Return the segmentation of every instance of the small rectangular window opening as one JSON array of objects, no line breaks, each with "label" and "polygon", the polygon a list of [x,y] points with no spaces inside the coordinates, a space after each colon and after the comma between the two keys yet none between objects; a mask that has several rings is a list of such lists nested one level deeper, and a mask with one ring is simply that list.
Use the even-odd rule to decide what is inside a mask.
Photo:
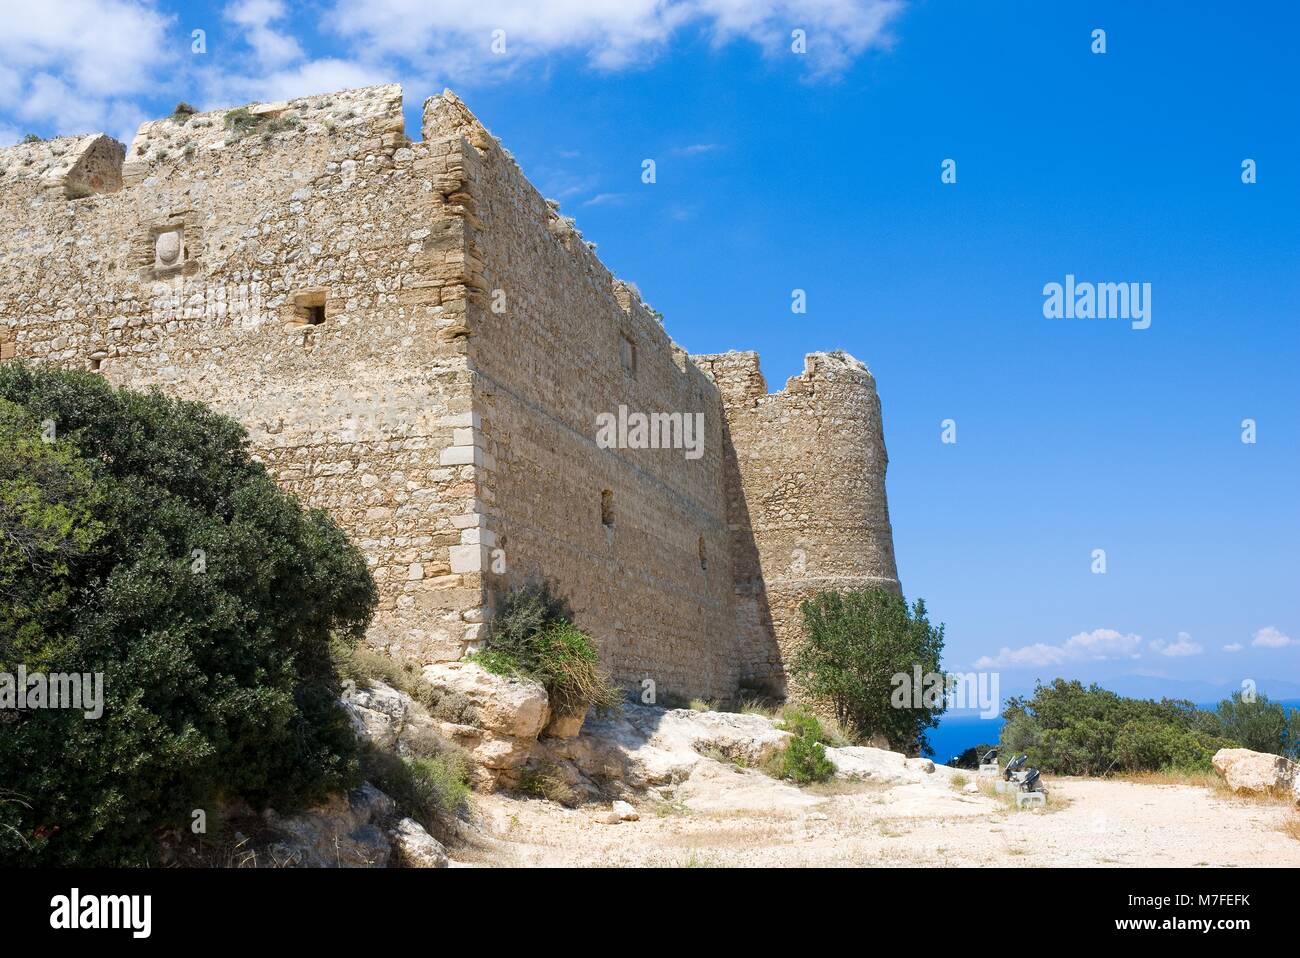
[{"label": "small rectangular window opening", "polygon": [[602,491],[601,496],[601,519],[602,523],[607,529],[612,528],[614,524],[613,501],[613,495],[612,491],[607,489]]},{"label": "small rectangular window opening", "polygon": [[295,294],[292,299],[293,313],[293,324],[298,325],[319,326],[326,322],[326,311],[327,295],[324,290],[310,290]]},{"label": "small rectangular window opening", "polygon": [[702,535],[698,540],[698,554],[701,571],[707,571],[708,566],[706,553],[705,540]]},{"label": "small rectangular window opening", "polygon": [[623,369],[630,374],[635,376],[637,364],[636,359],[636,345],[630,338],[625,335],[620,335],[620,358]]}]

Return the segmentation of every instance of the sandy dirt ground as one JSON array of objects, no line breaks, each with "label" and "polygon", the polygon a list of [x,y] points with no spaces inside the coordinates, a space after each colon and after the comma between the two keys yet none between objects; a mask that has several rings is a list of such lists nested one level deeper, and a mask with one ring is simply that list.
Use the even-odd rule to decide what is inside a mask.
[{"label": "sandy dirt ground", "polygon": [[569,809],[547,801],[498,795],[476,797],[474,834],[450,849],[453,858],[466,865],[495,866],[735,867],[754,866],[1017,866],[1183,867],[1300,866],[1300,842],[1281,831],[1291,811],[1286,805],[1241,798],[1200,786],[1143,784],[1096,779],[1056,779],[1050,783],[1051,805],[1045,810],[1015,810],[993,795],[965,793],[960,784],[938,775],[926,783],[895,785],[845,783],[801,789],[719,762],[708,762],[677,788],[647,795],[636,802],[639,820],[606,825],[598,820],[608,808]]}]

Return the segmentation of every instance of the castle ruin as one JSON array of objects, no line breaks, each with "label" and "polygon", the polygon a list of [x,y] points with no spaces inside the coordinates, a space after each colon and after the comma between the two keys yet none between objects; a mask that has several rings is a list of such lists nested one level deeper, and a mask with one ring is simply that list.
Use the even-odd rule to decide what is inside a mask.
[{"label": "castle ruin", "polygon": [[[368,642],[416,664],[457,659],[476,646],[495,597],[511,585],[544,576],[566,597],[617,680],[631,687],[652,678],[660,694],[731,699],[742,686],[784,691],[801,598],[822,588],[898,584],[884,484],[887,460],[873,376],[844,353],[813,353],[781,392],[769,393],[754,352],[689,357],[630,285],[618,280],[457,97],[448,91],[425,102],[421,142],[405,136],[400,86],[386,85],[226,111],[179,114],[142,125],[129,148],[104,135],[68,137],[0,149],[0,359],[26,358],[97,371],[117,386],[151,387],[208,404],[244,423],[259,458],[287,490],[336,517],[367,556],[382,599]],[[702,424],[702,453],[597,440],[597,421],[624,408],[676,426],[685,416]]]}]

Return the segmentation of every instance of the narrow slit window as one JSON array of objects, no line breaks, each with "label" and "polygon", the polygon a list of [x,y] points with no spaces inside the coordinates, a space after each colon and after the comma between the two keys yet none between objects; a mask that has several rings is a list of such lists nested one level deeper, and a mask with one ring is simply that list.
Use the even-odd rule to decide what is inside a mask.
[{"label": "narrow slit window", "polygon": [[636,345],[630,338],[625,335],[620,335],[620,358],[622,366],[625,372],[635,376],[637,364]]},{"label": "narrow slit window", "polygon": [[607,489],[602,491],[601,496],[601,519],[602,523],[607,529],[611,529],[614,524],[613,497],[612,490]]},{"label": "narrow slit window", "polygon": [[705,539],[701,535],[698,540],[698,556],[700,567],[702,571],[707,571],[708,565],[706,552]]}]

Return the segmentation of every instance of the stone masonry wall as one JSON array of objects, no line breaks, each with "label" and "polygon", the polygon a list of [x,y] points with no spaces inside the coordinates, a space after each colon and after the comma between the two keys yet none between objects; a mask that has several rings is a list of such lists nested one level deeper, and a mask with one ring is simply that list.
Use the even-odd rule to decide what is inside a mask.
[{"label": "stone masonry wall", "polygon": [[734,352],[691,358],[717,382],[726,412],[727,495],[735,584],[738,639],[742,647],[740,682],[786,690],[785,665],[802,639],[798,604],[818,590],[877,585],[899,591],[885,488],[886,458],[880,404],[868,367],[844,353],[808,354],[803,374],[789,379],[784,390],[769,395],[756,352]]},{"label": "stone masonry wall", "polygon": [[459,658],[465,633],[481,615],[481,580],[451,571],[447,549],[460,540],[455,518],[470,511],[475,469],[443,462],[471,411],[466,342],[453,333],[464,317],[463,212],[447,197],[456,178],[458,142],[411,143],[404,137],[400,87],[384,86],[251,108],[246,136],[227,128],[225,111],[164,119],[141,126],[118,177],[122,146],[105,137],[70,138],[0,150],[0,213],[8,227],[0,236],[0,353],[100,370],[113,384],[158,387],[229,413],[247,426],[257,453],[287,489],[336,516],[367,555],[383,596],[371,641],[412,659]]},{"label": "stone masonry wall", "polygon": [[[453,95],[445,94],[426,103],[424,137],[460,134],[472,145],[477,157],[467,165],[467,205],[474,211],[467,237],[471,271],[469,347],[481,482],[482,527],[465,534],[466,562],[486,569],[492,593],[532,578],[547,577],[569,599],[579,623],[593,633],[615,678],[630,687],[651,678],[659,695],[727,697],[735,691],[736,649],[731,611],[731,573],[722,484],[721,407],[716,389],[672,342],[632,289],[614,279],[568,222],[529,184],[513,161]],[[597,414],[617,414],[621,404],[630,412],[704,414],[703,456],[690,460],[683,449],[603,449],[597,445]]]}]

